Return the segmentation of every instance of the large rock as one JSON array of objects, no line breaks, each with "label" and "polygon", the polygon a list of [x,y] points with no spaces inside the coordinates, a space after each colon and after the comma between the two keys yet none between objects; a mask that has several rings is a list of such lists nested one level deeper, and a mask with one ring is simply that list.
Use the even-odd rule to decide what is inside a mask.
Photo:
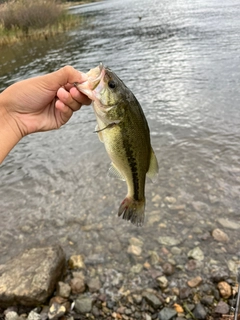
[{"label": "large rock", "polygon": [[62,274],[65,263],[65,255],[62,248],[59,246],[54,246],[56,247],[36,248],[28,250],[16,257],[12,259],[5,264],[0,266],[0,305],[4,307],[20,304],[26,306],[33,306],[44,303],[47,298],[53,293],[56,284]]}]

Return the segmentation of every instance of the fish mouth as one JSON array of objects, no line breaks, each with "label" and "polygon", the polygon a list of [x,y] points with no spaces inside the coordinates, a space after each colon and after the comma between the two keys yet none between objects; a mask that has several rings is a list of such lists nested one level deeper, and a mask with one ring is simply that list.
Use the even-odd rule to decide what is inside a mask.
[{"label": "fish mouth", "polygon": [[95,88],[99,85],[100,81],[104,78],[105,74],[105,68],[103,64],[101,63],[96,67],[87,72],[88,79],[84,82],[80,84],[81,83],[74,83],[74,85],[78,90],[84,94],[90,99],[94,101],[97,97],[96,98],[96,94],[94,91]]}]

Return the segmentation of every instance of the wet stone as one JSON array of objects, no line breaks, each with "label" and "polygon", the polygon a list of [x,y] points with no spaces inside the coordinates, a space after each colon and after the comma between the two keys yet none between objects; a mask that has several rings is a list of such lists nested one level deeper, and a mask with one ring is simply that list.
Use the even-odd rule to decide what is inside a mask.
[{"label": "wet stone", "polygon": [[227,314],[229,313],[229,309],[230,309],[229,305],[223,301],[220,301],[216,307],[215,309],[215,313],[223,314]]},{"label": "wet stone", "polygon": [[164,276],[160,276],[162,277],[158,277],[157,280],[158,284],[161,289],[164,289],[168,287],[168,279]]},{"label": "wet stone", "polygon": [[150,255],[150,261],[151,265],[157,265],[159,262],[159,257],[157,253],[158,252],[152,251]]},{"label": "wet stone", "polygon": [[196,277],[191,279],[187,282],[187,283],[189,287],[194,288],[200,285],[202,281],[202,278],[199,276]]},{"label": "wet stone", "polygon": [[186,299],[190,296],[191,292],[191,289],[189,288],[180,288],[179,292],[179,296],[182,301],[182,299]]},{"label": "wet stone", "polygon": [[231,230],[236,230],[240,229],[240,223],[239,223],[235,221],[228,220],[228,219],[227,219],[222,218],[218,219],[219,224],[223,226],[224,228],[233,229]]},{"label": "wet stone", "polygon": [[75,294],[82,293],[84,292],[86,288],[85,284],[84,279],[80,278],[73,278],[70,283],[72,293]]},{"label": "wet stone", "polygon": [[56,294],[64,298],[68,298],[70,296],[71,290],[71,286],[70,288],[69,284],[62,282],[58,282],[57,289],[57,290]]},{"label": "wet stone", "polygon": [[193,314],[195,317],[195,318],[200,320],[202,319],[206,319],[206,317],[207,313],[205,309],[201,303],[198,303],[195,308],[193,312]]},{"label": "wet stone", "polygon": [[169,320],[173,318],[177,315],[177,312],[173,309],[166,307],[165,307],[159,312],[158,319],[161,320]]},{"label": "wet stone", "polygon": [[87,297],[84,297],[80,296],[80,298],[79,296],[75,302],[75,306],[74,307],[76,312],[79,313],[84,314],[90,312],[92,308],[92,299]]},{"label": "wet stone", "polygon": [[176,201],[176,198],[170,196],[166,196],[168,197],[165,197],[164,201],[170,204],[172,204],[176,203],[177,199]]},{"label": "wet stone", "polygon": [[132,273],[136,273],[137,274],[141,272],[143,268],[143,265],[141,264],[137,264],[133,266],[132,266],[130,270]]},{"label": "wet stone", "polygon": [[10,312],[7,312],[5,316],[5,320],[19,320],[19,317],[17,312],[13,311],[8,311]]},{"label": "wet stone", "polygon": [[201,303],[206,306],[211,306],[213,304],[214,298],[213,296],[205,295],[207,296],[203,296],[202,300],[201,298]]},{"label": "wet stone", "polygon": [[143,246],[143,241],[138,238],[134,237],[132,237],[131,239],[130,237],[129,244],[134,246],[141,247]]},{"label": "wet stone", "polygon": [[227,299],[231,296],[232,292],[231,287],[227,282],[223,281],[221,282],[219,282],[217,286],[219,290],[221,297],[225,298],[226,299]]},{"label": "wet stone", "polygon": [[88,288],[90,292],[94,292],[99,291],[101,287],[101,283],[99,279],[97,278],[92,278],[94,279],[89,279],[89,281],[87,283]]},{"label": "wet stone", "polygon": [[142,252],[142,248],[139,246],[134,245],[130,245],[128,248],[127,252],[130,254],[137,255],[135,256],[140,256]]},{"label": "wet stone", "polygon": [[134,301],[136,304],[140,304],[142,301],[142,296],[141,295],[133,294],[132,296]]},{"label": "wet stone", "polygon": [[168,236],[161,236],[158,238],[158,242],[163,245],[170,246],[175,246],[181,243],[182,240],[180,239]]},{"label": "wet stone", "polygon": [[220,268],[216,270],[213,270],[211,275],[213,282],[217,282],[216,283],[226,280],[229,276],[228,272],[227,272],[224,270]]},{"label": "wet stone", "polygon": [[163,273],[168,276],[172,275],[173,274],[175,270],[174,266],[170,263],[169,264],[168,262],[164,264],[162,268],[163,269]]},{"label": "wet stone", "polygon": [[52,304],[50,308],[48,313],[48,317],[50,320],[53,319],[57,319],[61,317],[66,313],[66,309],[64,305],[61,305],[55,302],[55,303]]},{"label": "wet stone", "polygon": [[213,238],[217,241],[222,242],[228,242],[229,240],[229,238],[227,234],[220,229],[216,228],[218,229],[214,229],[212,233]]},{"label": "wet stone", "polygon": [[41,320],[41,315],[36,312],[33,310],[29,313],[29,314],[27,318],[27,320]]},{"label": "wet stone", "polygon": [[0,306],[9,306],[17,304],[28,306],[35,306],[44,303],[47,299],[53,293],[55,286],[61,275],[65,265],[65,254],[60,246],[50,246],[52,247],[40,248],[34,248],[26,251],[15,258],[9,261],[1,268],[0,275]]},{"label": "wet stone", "polygon": [[200,261],[204,260],[204,254],[202,250],[198,247],[195,247],[195,248],[189,251],[188,253],[188,257]]},{"label": "wet stone", "polygon": [[83,256],[79,255],[74,255],[70,257],[68,263],[70,269],[85,269],[86,267],[84,263],[84,261]]},{"label": "wet stone", "polygon": [[147,292],[143,292],[142,296],[144,297],[148,304],[154,308],[155,309],[159,308],[162,304],[162,303],[156,295],[152,293]]}]

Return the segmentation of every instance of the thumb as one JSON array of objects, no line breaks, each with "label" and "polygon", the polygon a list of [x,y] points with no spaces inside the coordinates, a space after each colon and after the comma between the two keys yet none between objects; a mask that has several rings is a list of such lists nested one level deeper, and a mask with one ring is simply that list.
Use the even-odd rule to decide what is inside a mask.
[{"label": "thumb", "polygon": [[81,83],[87,80],[88,78],[86,74],[81,72],[77,70],[71,66],[65,66],[54,72],[44,76],[46,81],[51,88],[57,90],[58,88],[67,84],[72,84],[75,82],[79,82]]}]

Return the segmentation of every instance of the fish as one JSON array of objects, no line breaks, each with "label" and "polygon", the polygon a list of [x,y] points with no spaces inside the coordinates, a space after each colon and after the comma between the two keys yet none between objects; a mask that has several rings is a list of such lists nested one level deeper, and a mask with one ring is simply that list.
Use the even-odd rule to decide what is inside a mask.
[{"label": "fish", "polygon": [[87,72],[88,79],[83,84],[75,83],[75,87],[91,99],[97,122],[96,131],[101,142],[103,142],[106,150],[111,160],[111,165],[109,169],[109,176],[117,178],[126,182],[128,191],[118,210],[118,215],[137,226],[142,226],[145,218],[145,188],[146,176],[148,176],[152,181],[158,172],[158,161],[151,145],[149,127],[145,116],[141,106],[137,99],[132,92],[116,74],[109,68],[101,64]]}]

